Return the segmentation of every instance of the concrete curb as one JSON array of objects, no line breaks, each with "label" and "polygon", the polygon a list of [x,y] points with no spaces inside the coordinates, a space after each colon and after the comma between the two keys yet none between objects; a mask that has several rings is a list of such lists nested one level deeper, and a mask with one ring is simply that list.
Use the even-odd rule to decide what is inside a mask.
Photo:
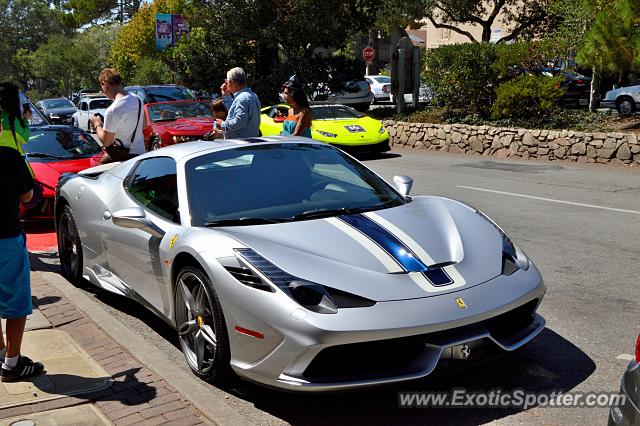
[{"label": "concrete curb", "polygon": [[122,347],[126,349],[132,354],[143,364],[170,383],[175,389],[197,409],[214,423],[221,426],[231,426],[250,425],[249,421],[208,389],[206,385],[200,382],[193,376],[177,368],[165,368],[173,362],[156,348],[150,345],[119,321],[114,318],[99,305],[57,273],[50,272],[32,271],[56,288],[81,311]]}]

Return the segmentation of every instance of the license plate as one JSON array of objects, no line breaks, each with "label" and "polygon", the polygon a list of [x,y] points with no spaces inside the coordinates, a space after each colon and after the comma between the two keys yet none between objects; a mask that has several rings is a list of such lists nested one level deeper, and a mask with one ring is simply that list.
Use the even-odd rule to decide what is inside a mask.
[{"label": "license plate", "polygon": [[589,100],[587,99],[579,99],[579,105],[581,106],[585,106],[589,105]]},{"label": "license plate", "polygon": [[358,125],[348,125],[343,127],[346,129],[351,133],[365,132],[365,129],[362,127]]},{"label": "license plate", "polygon": [[442,352],[441,359],[445,359],[466,360],[470,358],[472,354],[477,352],[478,354],[482,353],[483,349],[484,343],[482,339],[465,343],[444,348]]}]

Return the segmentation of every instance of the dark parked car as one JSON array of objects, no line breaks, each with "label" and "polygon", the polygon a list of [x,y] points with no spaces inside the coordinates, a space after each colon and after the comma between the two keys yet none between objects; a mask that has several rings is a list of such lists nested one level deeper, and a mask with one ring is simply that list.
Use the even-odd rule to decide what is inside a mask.
[{"label": "dark parked car", "polygon": [[591,77],[585,76],[573,71],[554,68],[544,68],[528,68],[516,70],[513,74],[518,75],[526,74],[531,75],[539,75],[549,77],[561,77],[559,88],[565,89],[565,93],[561,97],[560,102],[563,106],[578,107],[588,107],[590,98]]},{"label": "dark parked car", "polygon": [[163,85],[131,86],[124,87],[126,91],[136,94],[142,100],[144,104],[162,102],[182,100],[196,100],[197,98],[193,92],[183,86],[171,84],[167,84]]},{"label": "dark parked car", "polygon": [[53,98],[51,99],[45,99],[37,102],[36,106],[48,119],[52,124],[71,124],[71,116],[77,111],[77,107],[67,98]]},{"label": "dark parked car", "polygon": [[592,78],[585,76],[573,71],[554,69],[545,69],[543,74],[550,76],[558,76],[562,78],[560,85],[561,88],[566,89],[561,99],[564,106],[587,107],[589,104],[590,94],[590,90]]}]

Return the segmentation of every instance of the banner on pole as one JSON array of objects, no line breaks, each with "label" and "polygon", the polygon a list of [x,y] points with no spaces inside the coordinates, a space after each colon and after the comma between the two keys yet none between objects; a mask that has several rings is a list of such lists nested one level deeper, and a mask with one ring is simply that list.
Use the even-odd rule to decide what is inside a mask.
[{"label": "banner on pole", "polygon": [[189,25],[184,20],[183,16],[178,14],[156,14],[156,50],[163,50],[168,46],[174,46],[182,36],[189,34]]},{"label": "banner on pole", "polygon": [[164,50],[168,46],[173,46],[173,33],[172,14],[156,14],[156,20],[155,24],[156,32],[156,50]]}]

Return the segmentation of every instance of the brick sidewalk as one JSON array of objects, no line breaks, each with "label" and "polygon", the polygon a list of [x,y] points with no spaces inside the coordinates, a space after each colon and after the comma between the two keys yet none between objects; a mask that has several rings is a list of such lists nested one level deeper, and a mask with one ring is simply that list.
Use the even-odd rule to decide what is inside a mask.
[{"label": "brick sidewalk", "polygon": [[115,426],[132,424],[153,425],[165,424],[190,426],[189,425],[212,424],[183,398],[170,384],[143,365],[133,356],[121,347],[63,296],[58,290],[48,283],[36,272],[32,272],[31,281],[34,304],[54,327],[65,332],[105,370],[112,376],[114,382],[111,387],[96,392],[75,396],[67,396],[59,399],[4,409],[0,409],[0,419],[2,419],[82,404],[93,403]]}]

